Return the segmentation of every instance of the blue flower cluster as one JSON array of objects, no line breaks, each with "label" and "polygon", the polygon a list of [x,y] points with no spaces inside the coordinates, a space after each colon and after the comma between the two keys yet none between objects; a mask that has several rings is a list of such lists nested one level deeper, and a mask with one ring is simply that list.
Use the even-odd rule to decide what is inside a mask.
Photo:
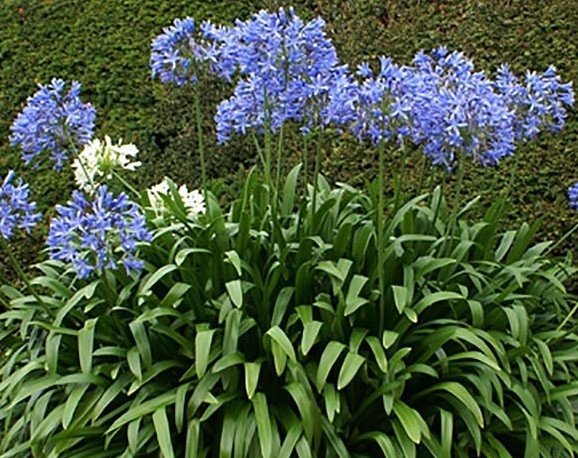
[{"label": "blue flower cluster", "polygon": [[15,172],[10,169],[0,188],[0,236],[9,241],[13,235],[16,228],[20,228],[29,233],[31,230],[41,218],[40,213],[36,213],[36,204],[29,201],[29,190],[28,185],[23,183],[20,178],[14,183]]},{"label": "blue flower cluster", "polygon": [[555,67],[551,66],[541,75],[534,72],[527,72],[523,84],[511,71],[506,64],[499,68],[495,84],[496,89],[504,98],[508,106],[513,112],[515,116],[514,127],[516,139],[530,139],[535,137],[543,127],[555,131],[561,130],[567,116],[566,107],[574,105],[574,95],[571,83],[561,83],[561,78],[556,73]]},{"label": "blue flower cluster", "polygon": [[237,21],[234,28],[226,32],[227,39],[222,41],[221,50],[228,60],[228,67],[232,68],[241,76],[235,87],[233,96],[218,105],[216,118],[218,142],[226,142],[233,132],[244,133],[249,129],[277,131],[287,121],[301,122],[306,130],[325,123],[330,94],[336,84],[340,83],[346,71],[346,67],[340,66],[336,51],[330,40],[326,37],[324,20],[318,18],[306,23],[296,16],[292,8],[287,12],[281,8],[277,13],[260,12],[247,21]]},{"label": "blue flower cluster", "polygon": [[118,196],[113,195],[103,184],[98,189],[93,201],[89,201],[81,191],[74,191],[72,201],[66,206],[57,205],[56,210],[59,215],[52,220],[47,241],[51,258],[71,263],[80,278],[86,278],[94,271],[100,273],[105,269],[116,269],[122,264],[127,272],[140,272],[145,264],[136,257],[137,243],[153,239],[146,225],[145,219],[135,203],[131,202],[126,194],[122,193]]},{"label": "blue flower cluster", "polygon": [[[276,131],[287,121],[298,122],[306,133],[313,128],[331,125],[339,130],[350,130],[357,138],[375,143],[406,140],[421,148],[433,163],[451,169],[460,155],[467,155],[483,166],[494,166],[503,158],[513,154],[516,142],[533,138],[542,128],[561,129],[566,117],[566,110],[574,101],[571,84],[562,84],[553,66],[542,74],[528,73],[522,83],[504,65],[494,81],[483,72],[475,71],[472,61],[462,54],[439,47],[430,53],[418,52],[410,66],[398,66],[385,56],[380,58],[380,70],[376,73],[364,62],[353,76],[346,66],[340,64],[335,48],[325,34],[325,23],[319,18],[305,23],[293,12],[281,9],[274,13],[262,11],[246,21],[237,21],[233,27],[220,27],[205,22],[201,27],[202,47],[193,40],[194,27],[185,28],[181,20],[178,39],[170,42],[176,50],[176,42],[187,42],[188,52],[178,51],[166,54],[184,60],[192,58],[210,62],[212,72],[230,81],[236,78],[233,96],[218,105],[216,118],[218,142],[226,142],[234,132],[244,134],[249,130]],[[190,69],[191,62],[168,65],[168,80],[180,78],[179,68]],[[173,27],[155,41],[165,43],[178,32]],[[200,46],[204,52],[194,51]]]},{"label": "blue flower cluster", "polygon": [[90,104],[82,102],[79,97],[80,85],[77,81],[72,82],[70,90],[65,92],[66,83],[62,80],[54,78],[50,85],[39,85],[39,90],[32,96],[28,98],[27,105],[14,121],[11,127],[10,142],[12,146],[21,146],[23,153],[23,159],[27,164],[35,160],[45,152],[49,152],[57,170],[61,169],[69,154],[74,153],[92,139],[93,135],[96,111]]},{"label": "blue flower cluster", "polygon": [[568,193],[569,203],[570,207],[575,210],[578,210],[578,182],[574,184],[568,189]]},{"label": "blue flower cluster", "polygon": [[221,62],[225,60],[218,45],[219,41],[226,40],[228,28],[216,28],[208,22],[203,23],[198,32],[194,19],[188,17],[184,19],[176,19],[172,26],[165,28],[162,33],[152,41],[150,64],[152,71],[153,78],[158,77],[161,82],[174,84],[179,87],[188,84],[196,84],[201,71],[206,71],[230,80],[230,72],[222,68]]}]

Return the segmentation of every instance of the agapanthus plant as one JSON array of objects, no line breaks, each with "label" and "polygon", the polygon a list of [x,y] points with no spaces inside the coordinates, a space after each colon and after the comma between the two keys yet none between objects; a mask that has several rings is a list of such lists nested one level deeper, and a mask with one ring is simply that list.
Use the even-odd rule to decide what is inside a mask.
[{"label": "agapanthus plant", "polygon": [[123,193],[117,196],[110,192],[104,184],[97,189],[97,193],[91,201],[80,191],[73,191],[72,200],[66,206],[58,205],[56,209],[58,215],[52,220],[47,242],[51,259],[60,260],[71,263],[80,278],[86,278],[94,272],[101,273],[106,269],[118,269],[121,265],[128,272],[139,272],[145,264],[137,258],[137,247],[139,243],[151,240],[151,234],[147,228],[145,219],[137,205]]},{"label": "agapanthus plant", "polygon": [[96,139],[87,144],[72,164],[75,176],[75,180],[79,188],[87,192],[93,191],[96,185],[111,179],[116,171],[123,170],[134,171],[141,165],[141,161],[135,161],[138,151],[137,147],[132,144],[122,144],[121,139],[117,144],[113,144],[109,136],[105,136],[104,142]]},{"label": "agapanthus plant", "polygon": [[41,214],[36,211],[36,203],[30,201],[29,190],[29,186],[20,179],[15,180],[15,172],[10,170],[4,180],[0,188],[0,236],[7,241],[11,239],[18,228],[22,229],[29,233],[41,218]]},{"label": "agapanthus plant", "polygon": [[151,207],[157,216],[163,218],[172,212],[166,205],[166,200],[172,200],[173,193],[171,189],[174,189],[179,198],[187,216],[191,220],[200,214],[205,213],[206,209],[205,201],[203,195],[197,190],[189,191],[186,185],[182,185],[177,188],[176,186],[169,178],[165,177],[160,183],[148,189],[147,194]]},{"label": "agapanthus plant", "polygon": [[80,99],[80,83],[73,81],[66,92],[66,84],[63,80],[54,78],[49,85],[39,85],[39,90],[32,96],[28,98],[27,104],[14,121],[11,127],[10,142],[12,146],[20,146],[23,152],[23,158],[26,163],[41,161],[44,154],[49,154],[55,169],[60,170],[70,154],[74,154],[92,139],[96,114],[96,110],[88,103],[83,103]]}]

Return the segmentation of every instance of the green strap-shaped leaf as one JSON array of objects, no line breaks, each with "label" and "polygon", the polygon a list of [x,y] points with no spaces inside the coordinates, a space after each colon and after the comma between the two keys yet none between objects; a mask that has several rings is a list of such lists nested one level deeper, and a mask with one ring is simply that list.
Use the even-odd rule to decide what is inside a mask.
[{"label": "green strap-shaped leaf", "polygon": [[425,435],[429,435],[429,429],[426,424],[417,411],[400,400],[396,400],[393,405],[393,410],[395,414],[400,421],[407,435],[414,443],[419,444],[421,441],[422,432]]},{"label": "green strap-shaped leaf", "polygon": [[141,361],[137,347],[132,347],[127,353],[127,360],[129,369],[139,381],[142,380],[142,374]]},{"label": "green strap-shaped leaf", "polygon": [[312,321],[304,324],[303,334],[301,341],[301,350],[303,355],[307,355],[310,350],[314,344],[317,337],[324,323],[317,321]]},{"label": "green strap-shaped leaf", "polygon": [[370,336],[366,338],[366,341],[369,345],[373,353],[376,362],[380,370],[385,374],[388,372],[388,363],[386,355],[382,344],[379,339],[374,336]]},{"label": "green strap-shaped leaf", "polygon": [[173,264],[169,264],[162,267],[151,274],[143,280],[136,295],[139,296],[148,295],[152,287],[160,280],[165,276],[179,268]]},{"label": "green strap-shaped leaf", "polygon": [[353,313],[362,306],[370,302],[368,300],[359,296],[359,295],[363,287],[367,282],[369,278],[359,275],[354,275],[351,281],[345,301],[346,305],[344,315],[347,316]]},{"label": "green strap-shaped leaf", "polygon": [[146,330],[143,323],[139,321],[133,321],[129,326],[133,335],[137,347],[143,364],[146,368],[152,364],[152,354],[150,344]]},{"label": "green strap-shaped leaf", "polygon": [[231,300],[236,307],[240,308],[243,304],[243,293],[242,289],[241,280],[237,279],[237,280],[230,281],[225,284],[228,293]]},{"label": "green strap-shaped leaf", "polygon": [[349,352],[346,357],[342,366],[339,374],[338,379],[337,389],[340,390],[349,384],[357,373],[365,361],[365,358],[355,353]]},{"label": "green strap-shaped leaf", "polygon": [[408,291],[406,287],[398,285],[392,285],[392,289],[394,297],[394,301],[397,309],[399,313],[402,313],[407,305],[408,295]]},{"label": "green strap-shaped leaf", "polygon": [[67,429],[73,419],[74,413],[79,403],[87,389],[88,389],[89,385],[83,385],[75,388],[68,397],[66,401],[61,420],[63,429]]},{"label": "green strap-shaped leaf", "polygon": [[150,399],[132,407],[123,415],[116,419],[106,432],[106,434],[110,434],[122,426],[136,419],[152,413],[163,407],[167,406],[174,403],[176,395],[176,388],[170,391],[152,399]]},{"label": "green strap-shaped leaf", "polygon": [[327,346],[322,354],[316,376],[315,384],[319,392],[321,393],[324,385],[331,369],[335,363],[341,352],[345,349],[345,345],[341,343],[336,341],[331,341]]},{"label": "green strap-shaped leaf", "polygon": [[87,373],[91,371],[92,367],[94,332],[98,318],[86,320],[83,328],[78,332],[78,346],[80,366],[83,373]]},{"label": "green strap-shaped leaf", "polygon": [[187,430],[186,443],[185,454],[185,458],[196,458],[199,456],[198,445],[199,447],[200,429],[200,422],[196,419],[192,419],[189,423]]},{"label": "green strap-shaped leaf", "polygon": [[162,453],[164,458],[174,458],[174,453],[172,445],[171,438],[170,430],[166,413],[165,407],[161,407],[154,412],[152,416],[153,421],[158,442]]},{"label": "green strap-shaped leaf", "polygon": [[195,337],[195,365],[196,369],[197,377],[200,378],[205,374],[208,364],[208,362],[211,346],[212,341],[215,330],[204,330],[197,333]]},{"label": "green strap-shaped leaf", "polygon": [[484,423],[482,411],[474,398],[466,388],[461,383],[449,381],[437,384],[419,393],[419,397],[427,396],[429,394],[439,391],[445,391],[457,399],[472,413],[480,427],[483,427]]},{"label": "green strap-shaped leaf", "polygon": [[256,389],[258,383],[261,366],[261,362],[244,362],[245,376],[245,387],[248,399],[252,399],[254,393]]},{"label": "green strap-shaped leaf", "polygon": [[217,373],[235,365],[241,364],[245,362],[245,358],[243,354],[239,352],[229,354],[222,357],[213,365],[212,372]]},{"label": "green strap-shaped leaf", "polygon": [[262,457],[272,457],[272,438],[271,421],[267,404],[267,399],[263,393],[256,393],[253,397],[252,401],[253,403],[258,434]]},{"label": "green strap-shaped leaf", "polygon": [[292,168],[288,174],[285,183],[283,191],[283,197],[281,206],[281,210],[283,215],[288,215],[292,213],[294,204],[295,194],[300,171],[302,166],[301,162],[299,164]]},{"label": "green strap-shaped leaf", "polygon": [[290,340],[282,329],[277,326],[273,326],[266,334],[279,345],[279,346],[292,361],[296,362],[297,360],[295,352]]}]

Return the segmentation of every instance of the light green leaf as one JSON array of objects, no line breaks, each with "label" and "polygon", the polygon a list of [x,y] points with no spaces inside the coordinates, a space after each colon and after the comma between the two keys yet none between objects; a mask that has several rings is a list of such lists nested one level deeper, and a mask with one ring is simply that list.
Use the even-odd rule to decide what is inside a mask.
[{"label": "light green leaf", "polygon": [[405,308],[407,304],[408,294],[408,289],[404,286],[392,285],[393,294],[396,307],[399,313],[402,313]]},{"label": "light green leaf", "polygon": [[346,357],[342,366],[339,374],[338,379],[337,389],[340,390],[349,384],[361,367],[366,359],[358,354],[349,352]]},{"label": "light green leaf", "polygon": [[290,340],[282,329],[277,326],[273,326],[266,334],[279,345],[279,346],[291,360],[291,361],[296,362],[297,360],[295,352]]},{"label": "light green leaf", "polygon": [[236,280],[230,281],[225,284],[228,293],[231,300],[236,307],[240,308],[243,304],[243,293],[242,289],[241,280]]},{"label": "light green leaf", "polygon": [[316,377],[315,383],[318,390],[321,394],[321,392],[331,369],[335,363],[337,359],[341,353],[346,347],[341,342],[333,341],[328,344],[323,353],[321,357]]},{"label": "light green leaf", "polygon": [[174,453],[172,445],[171,438],[170,430],[166,413],[165,407],[161,407],[153,413],[152,417],[155,429],[158,442],[162,453],[164,458],[174,458]]},{"label": "light green leaf", "polygon": [[87,373],[91,371],[92,367],[93,345],[95,325],[99,318],[94,318],[86,321],[83,328],[78,332],[78,346],[80,366],[83,373]]},{"label": "light green leaf", "polygon": [[267,405],[267,399],[263,393],[256,393],[252,400],[254,408],[261,453],[263,457],[272,457],[272,437],[271,420],[269,416],[269,411]]},{"label": "light green leaf", "polygon": [[245,387],[248,399],[252,399],[254,393],[256,389],[258,383],[261,366],[261,362],[244,362],[245,376]]},{"label": "light green leaf", "polygon": [[195,365],[196,369],[197,377],[200,378],[205,374],[208,364],[208,362],[211,346],[212,341],[215,330],[204,330],[197,333],[195,337]]},{"label": "light green leaf", "polygon": [[310,350],[314,344],[316,339],[323,324],[322,322],[316,321],[312,321],[304,324],[303,333],[301,343],[301,350],[303,355],[307,355]]}]

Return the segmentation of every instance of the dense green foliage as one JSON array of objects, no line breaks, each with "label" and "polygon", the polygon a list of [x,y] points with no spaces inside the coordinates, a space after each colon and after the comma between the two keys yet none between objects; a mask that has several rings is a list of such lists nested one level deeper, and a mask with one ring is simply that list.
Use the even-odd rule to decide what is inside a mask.
[{"label": "dense green foliage", "polygon": [[[6,325],[0,340],[6,351],[0,371],[0,450],[4,456],[152,456],[160,450],[164,456],[286,456],[423,456],[444,457],[480,454],[491,457],[526,456],[561,456],[578,452],[573,401],[578,391],[578,337],[567,320],[572,304],[561,283],[574,272],[568,263],[543,257],[549,243],[531,244],[536,226],[500,232],[501,203],[494,205],[481,222],[470,224],[463,219],[475,201],[461,211],[456,224],[439,191],[412,199],[387,218],[382,310],[376,252],[375,200],[347,186],[332,188],[320,177],[315,212],[311,212],[312,187],[307,199],[295,198],[300,168],[290,172],[277,205],[270,206],[271,197],[256,175],[250,176],[240,197],[225,214],[213,199],[207,214],[194,223],[180,213],[181,225],[159,225],[152,245],[144,250],[147,274],[130,279],[121,271],[111,271],[90,283],[79,281],[65,265],[45,261],[33,283],[43,290],[42,303],[5,285],[0,290],[11,305],[1,318]],[[179,216],[177,192],[172,211]]]},{"label": "dense green foliage", "polygon": [[[0,6],[0,88],[0,172],[21,167],[19,154],[7,145],[8,127],[38,82],[47,83],[53,76],[80,80],[85,98],[99,110],[98,133],[136,143],[142,152],[144,165],[138,177],[142,184],[152,184],[168,173],[177,181],[198,186],[198,165],[191,97],[186,91],[167,88],[151,81],[148,60],[150,40],[176,17],[190,16],[222,22],[245,16],[262,7],[273,9],[288,2],[257,0],[248,3],[242,0],[217,2],[140,0],[81,1],[77,0],[5,0]],[[441,45],[465,51],[483,69],[492,71],[502,62],[509,62],[518,74],[526,69],[544,70],[550,63],[557,66],[564,80],[576,80],[578,75],[576,60],[578,8],[574,0],[535,2],[516,0],[507,2],[450,0],[445,2],[407,1],[369,1],[362,4],[330,0],[292,1],[300,16],[307,18],[318,14],[328,21],[328,28],[343,60],[353,65],[365,59],[374,59],[380,54],[390,55],[397,61],[406,62],[421,48],[429,49]],[[543,135],[540,141],[519,150],[516,159],[505,162],[498,170],[472,170],[466,175],[468,196],[483,195],[483,203],[493,200],[513,173],[516,178],[509,194],[516,209],[511,216],[518,221],[545,219],[540,238],[557,238],[571,226],[573,218],[566,205],[565,190],[576,178],[578,121],[573,113],[562,136]],[[324,169],[330,180],[359,185],[375,176],[375,159],[373,153],[351,142],[339,141],[328,152]],[[210,175],[236,187],[248,166],[255,158],[250,145],[237,141],[218,149],[213,142],[209,144]],[[72,189],[71,174],[60,175],[42,168],[36,171],[20,170],[30,183],[43,211],[48,210]],[[204,111],[207,130],[211,129],[215,103],[226,95],[225,88],[209,85],[204,88]],[[34,259],[43,238],[40,230],[36,235],[37,244],[19,244],[20,257],[26,261]],[[410,184],[420,174],[417,170],[408,174]],[[292,151],[300,151],[301,142],[293,140]],[[417,155],[409,170],[419,169]],[[393,156],[392,169],[398,167]],[[563,248],[572,247],[571,240]]]}]

